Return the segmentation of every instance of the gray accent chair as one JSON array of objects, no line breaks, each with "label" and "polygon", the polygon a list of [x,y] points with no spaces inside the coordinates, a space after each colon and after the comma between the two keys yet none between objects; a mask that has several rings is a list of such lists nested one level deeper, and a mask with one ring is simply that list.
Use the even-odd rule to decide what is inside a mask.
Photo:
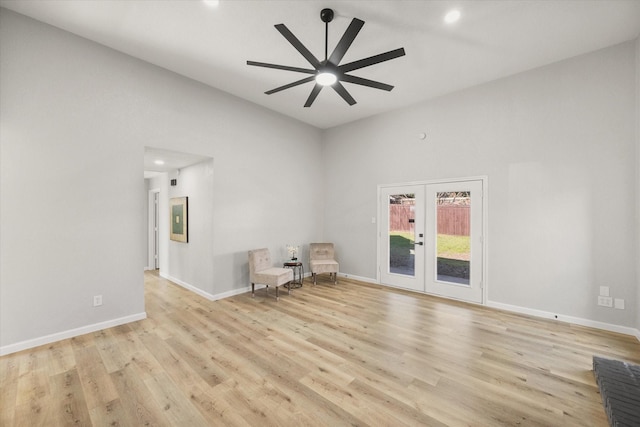
[{"label": "gray accent chair", "polygon": [[329,273],[331,278],[333,275],[334,284],[337,284],[337,274],[339,270],[339,264],[335,258],[335,252],[333,243],[310,243],[310,268],[313,278],[314,286],[316,283],[316,274]]},{"label": "gray accent chair", "polygon": [[291,289],[290,283],[293,279],[293,269],[274,267],[272,263],[269,249],[263,248],[248,251],[250,279],[252,290],[252,297],[255,297],[255,284],[265,285],[267,296],[269,286],[275,287],[276,291],[276,300],[279,300],[279,294],[278,290],[280,286],[289,284],[288,289],[290,295]]}]

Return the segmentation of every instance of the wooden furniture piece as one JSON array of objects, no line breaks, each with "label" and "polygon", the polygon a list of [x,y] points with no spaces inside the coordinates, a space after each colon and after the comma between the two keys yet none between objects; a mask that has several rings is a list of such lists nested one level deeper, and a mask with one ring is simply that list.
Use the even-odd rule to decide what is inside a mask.
[{"label": "wooden furniture piece", "polygon": [[[288,285],[293,279],[293,271],[288,268],[284,268],[274,267],[272,263],[269,249],[262,248],[248,251],[250,279],[252,290],[252,297],[255,297],[255,284],[261,284],[266,286],[266,292],[268,296],[268,287],[273,286],[276,290],[276,300],[279,300],[279,295],[278,288],[282,285]],[[288,286],[290,295],[291,286]]]},{"label": "wooden furniture piece", "polygon": [[336,261],[334,247],[333,243],[310,243],[310,269],[313,277],[314,285],[316,284],[316,275],[322,273],[328,273],[334,277],[334,284],[337,284],[337,274],[339,270],[339,263]]}]

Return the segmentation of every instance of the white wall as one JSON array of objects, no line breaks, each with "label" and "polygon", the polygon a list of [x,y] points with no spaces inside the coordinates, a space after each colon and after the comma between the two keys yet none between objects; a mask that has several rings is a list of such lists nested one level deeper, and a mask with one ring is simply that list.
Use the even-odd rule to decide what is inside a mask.
[{"label": "white wall", "polygon": [[[637,234],[634,216],[637,196],[635,188],[637,162],[634,155],[636,124],[634,44],[630,42],[462,91],[405,109],[328,130],[325,136],[325,240],[336,242],[343,272],[376,279],[376,226],[370,219],[377,215],[376,192],[379,184],[485,175],[489,176],[488,222],[488,299],[494,302],[634,328],[638,295],[635,256]],[[625,299],[628,309],[617,310],[595,306],[600,285],[610,285],[612,297]],[[422,131],[429,135],[424,142],[417,138]]]},{"label": "white wall", "polygon": [[[247,249],[269,246],[276,256],[288,241],[309,242],[321,236],[320,197],[316,197],[313,189],[321,179],[321,131],[76,36],[2,9],[0,13],[0,190],[0,351],[8,352],[99,325],[144,314],[143,280],[146,246],[145,185],[142,177],[144,145],[204,155],[216,159],[213,175],[213,250],[209,261],[215,274],[210,289],[215,294],[248,287]],[[103,294],[104,306],[92,308],[92,295]]]},{"label": "white wall", "polygon": [[[168,198],[181,197],[188,197],[188,243],[168,240],[168,267],[166,271],[161,270],[160,274],[197,288],[209,294],[215,294],[213,264],[213,189],[214,185],[213,178],[214,161],[212,159],[181,169],[179,174],[170,173],[168,179],[176,179],[177,185],[169,187]],[[163,224],[168,228],[168,224]]]}]

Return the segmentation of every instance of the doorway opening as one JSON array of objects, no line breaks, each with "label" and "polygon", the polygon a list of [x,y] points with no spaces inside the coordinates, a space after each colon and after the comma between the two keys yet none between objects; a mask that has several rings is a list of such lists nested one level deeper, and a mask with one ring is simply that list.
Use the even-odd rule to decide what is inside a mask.
[{"label": "doorway opening", "polygon": [[[161,275],[168,270],[170,251],[169,242],[169,208],[168,204],[172,188],[180,188],[171,186],[169,175],[202,162],[207,161],[212,161],[212,157],[149,147],[144,148],[144,171],[145,187],[147,191],[147,237],[147,270],[160,270]],[[197,188],[197,184],[193,185]]]}]

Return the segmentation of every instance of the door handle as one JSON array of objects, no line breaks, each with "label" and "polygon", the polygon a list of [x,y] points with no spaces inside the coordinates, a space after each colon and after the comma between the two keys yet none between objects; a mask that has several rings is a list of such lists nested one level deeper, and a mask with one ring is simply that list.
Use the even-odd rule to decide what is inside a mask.
[{"label": "door handle", "polygon": [[421,242],[415,242],[414,245],[421,245],[421,246],[425,243]]}]

